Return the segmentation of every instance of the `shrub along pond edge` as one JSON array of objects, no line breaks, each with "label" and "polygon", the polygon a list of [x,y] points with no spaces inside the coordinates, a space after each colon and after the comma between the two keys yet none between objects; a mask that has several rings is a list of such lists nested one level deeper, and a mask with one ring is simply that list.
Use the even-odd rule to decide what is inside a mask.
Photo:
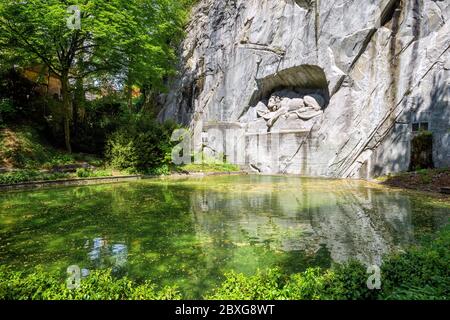
[{"label": "shrub along pond edge", "polygon": [[54,186],[73,186],[88,185],[103,184],[121,182],[134,181],[142,179],[142,175],[131,175],[129,176],[120,176],[98,177],[78,179],[66,179],[56,180],[34,181],[26,182],[11,184],[6,184],[0,185],[0,190],[6,190],[29,189],[42,188]]},{"label": "shrub along pond edge", "polygon": [[[211,300],[407,300],[448,300],[450,295],[450,272],[448,268],[450,260],[450,224],[447,223],[438,233],[431,237],[422,239],[421,245],[412,246],[403,252],[394,253],[386,256],[381,266],[381,286],[379,290],[369,289],[367,284],[369,275],[365,266],[355,261],[334,265],[331,269],[309,268],[303,272],[289,275],[276,268],[268,269],[249,276],[232,272],[226,274],[224,282],[210,292],[205,292],[203,298]],[[67,276],[57,272],[49,272],[38,266],[30,274],[13,270],[3,264],[0,268],[0,300],[172,300],[183,299],[182,295],[175,286],[158,287],[150,280],[136,282],[126,277],[118,278],[113,276],[111,270],[96,270],[80,280],[80,287],[70,290],[67,285]]]},{"label": "shrub along pond edge", "polygon": [[202,172],[180,173],[176,173],[168,175],[133,175],[111,176],[103,177],[81,178],[62,179],[54,180],[42,180],[8,184],[0,184],[0,190],[10,190],[31,189],[35,189],[51,187],[66,186],[76,186],[91,185],[104,184],[124,182],[135,181],[143,179],[162,178],[194,177],[222,175],[244,175],[248,173],[239,171],[237,172]]}]

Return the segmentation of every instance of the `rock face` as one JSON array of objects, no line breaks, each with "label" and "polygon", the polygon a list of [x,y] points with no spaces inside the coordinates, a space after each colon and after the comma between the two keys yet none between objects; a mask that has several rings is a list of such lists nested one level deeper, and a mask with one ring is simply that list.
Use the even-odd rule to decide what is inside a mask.
[{"label": "rock face", "polygon": [[247,165],[257,171],[271,173],[294,173],[302,175],[365,178],[408,169],[414,128],[420,123],[433,133],[433,160],[436,167],[450,166],[450,109],[449,100],[450,52],[450,1],[440,0],[203,0],[193,9],[192,20],[187,29],[187,36],[181,47],[180,76],[172,82],[170,94],[166,96],[160,120],[173,119],[189,126],[195,132],[202,132],[202,146],[213,154],[224,154],[229,161]]}]

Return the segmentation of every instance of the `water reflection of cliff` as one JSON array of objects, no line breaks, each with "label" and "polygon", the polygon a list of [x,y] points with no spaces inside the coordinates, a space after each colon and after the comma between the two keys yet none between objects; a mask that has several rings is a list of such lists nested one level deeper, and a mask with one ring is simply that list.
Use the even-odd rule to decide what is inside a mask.
[{"label": "water reflection of cliff", "polygon": [[200,189],[192,194],[192,209],[198,234],[210,234],[215,239],[230,242],[238,246],[252,245],[265,245],[275,250],[290,251],[299,250],[309,254],[315,254],[323,245],[330,253],[333,261],[340,262],[355,258],[367,264],[380,264],[382,255],[400,246],[413,241],[410,199],[403,194],[379,189],[373,189],[354,182],[304,179],[289,180],[278,177],[266,177],[267,185],[259,186],[246,185],[230,192],[222,192],[218,190]]}]

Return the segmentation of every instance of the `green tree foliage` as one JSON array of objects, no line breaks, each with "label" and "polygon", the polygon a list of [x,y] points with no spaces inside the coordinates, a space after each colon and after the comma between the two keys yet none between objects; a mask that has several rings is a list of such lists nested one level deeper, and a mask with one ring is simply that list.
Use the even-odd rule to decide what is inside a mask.
[{"label": "green tree foliage", "polygon": [[182,27],[186,17],[183,3],[178,1],[168,0],[149,1],[147,0],[136,0],[130,10],[130,16],[135,17],[125,28],[127,34],[133,35],[122,38],[119,45],[121,49],[119,59],[122,69],[123,82],[127,90],[128,107],[131,109],[132,105],[132,87],[136,85],[142,88],[147,87],[156,90],[163,90],[164,86],[164,79],[168,76],[173,75],[175,71],[173,67],[175,64],[176,57],[174,48],[182,36]]},{"label": "green tree foliage", "polygon": [[11,69],[3,72],[0,69],[0,124],[9,122],[15,119],[20,119],[24,117],[28,114],[32,114],[36,117],[37,111],[31,102],[36,100],[37,96],[35,92],[36,84],[32,81],[24,77],[17,72]]},{"label": "green tree foliage", "polygon": [[[186,3],[173,0],[81,0],[77,1],[45,0],[18,1],[14,0],[3,0],[0,4],[0,40],[1,50],[0,57],[7,65],[20,64],[26,67],[43,65],[61,80],[61,93],[63,102],[65,142],[67,149],[71,152],[70,127],[72,112],[72,86],[79,80],[88,77],[99,79],[103,76],[109,76],[120,85],[132,86],[136,84],[149,83],[153,86],[162,86],[164,77],[173,72],[174,42],[180,38],[186,15],[185,7]],[[81,11],[81,28],[69,28],[67,22],[73,13],[67,8],[75,4]]]}]

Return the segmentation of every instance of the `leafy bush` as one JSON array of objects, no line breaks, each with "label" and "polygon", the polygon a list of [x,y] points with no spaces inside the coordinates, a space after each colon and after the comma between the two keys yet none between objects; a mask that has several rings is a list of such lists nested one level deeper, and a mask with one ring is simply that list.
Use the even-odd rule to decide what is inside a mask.
[{"label": "leafy bush", "polygon": [[226,274],[226,279],[220,287],[213,290],[210,294],[206,295],[206,299],[219,300],[307,300],[332,299],[344,299],[344,287],[337,279],[337,275],[333,272],[329,270],[325,271],[318,267],[316,268],[309,268],[303,272],[289,276],[283,273],[277,268],[269,269],[263,272],[259,270],[256,275],[250,276],[239,274],[233,272]]},{"label": "leafy bush", "polygon": [[380,298],[391,299],[422,299],[425,297],[428,299],[448,299],[450,296],[450,270],[448,267],[450,264],[450,253],[448,249],[450,246],[450,227],[448,224],[439,234],[438,238],[430,240],[424,247],[414,247],[402,254],[397,254],[388,256],[383,264],[383,291]]},{"label": "leafy bush", "polygon": [[99,177],[105,177],[112,176],[112,172],[109,170],[93,170],[81,168],[76,171],[75,175],[70,173],[50,172],[42,172],[34,170],[24,170],[16,171],[0,174],[0,184],[11,184],[27,182],[36,181],[44,181],[53,180],[68,179],[76,177],[80,178]]},{"label": "leafy bush", "polygon": [[20,123],[26,118],[31,118],[35,119],[40,112],[35,107],[32,102],[38,95],[36,88],[36,83],[28,79],[17,69],[12,68],[7,70],[0,70],[0,122],[13,123]]},{"label": "leafy bush", "polygon": [[9,115],[14,112],[14,108],[12,103],[10,99],[1,99],[0,97],[0,125],[3,121],[4,117]]},{"label": "leafy bush", "polygon": [[160,124],[150,118],[142,116],[132,119],[109,137],[106,149],[106,157],[112,167],[121,170],[125,170],[131,173],[154,173],[161,174],[168,173],[171,165],[171,152],[173,145],[170,141],[171,135],[176,126],[175,124],[171,123]]},{"label": "leafy bush", "polygon": [[100,270],[91,272],[87,277],[82,279],[79,288],[75,289],[68,289],[66,283],[58,274],[44,271],[42,267],[37,267],[33,273],[27,274],[9,270],[4,267],[0,267],[0,300],[106,300],[172,300],[179,299],[180,296],[175,287],[166,287],[159,289],[153,284],[148,281],[138,284],[125,277],[118,279],[113,277],[110,270]]},{"label": "leafy bush", "polygon": [[[76,122],[73,123],[73,132],[72,143],[74,150],[81,152],[92,153],[100,155],[104,153],[106,143],[108,136],[121,127],[123,123],[127,124],[127,108],[126,103],[118,94],[113,94],[90,101],[85,101],[80,105],[78,110],[79,116]],[[62,127],[56,136],[63,136]]]},{"label": "leafy bush", "polygon": [[340,282],[337,281],[336,274],[329,270],[324,271],[320,268],[308,268],[305,272],[292,275],[290,280],[286,285],[284,289],[286,298],[288,299],[303,300],[336,299],[343,298],[344,289]]},{"label": "leafy bush", "polygon": [[273,269],[269,269],[264,272],[259,271],[255,276],[246,276],[242,274],[230,273],[226,274],[226,279],[220,287],[213,290],[210,294],[206,295],[206,299],[221,300],[312,300],[347,299],[362,299],[367,298],[361,292],[360,287],[366,292],[366,280],[367,276],[364,268],[364,279],[359,278],[360,270],[363,270],[363,266],[356,263],[342,267],[339,271],[325,270],[318,268],[308,268],[306,271],[289,276],[284,274],[277,268]]},{"label": "leafy bush", "polygon": [[80,168],[76,170],[76,176],[80,178],[99,177],[105,177],[112,176],[112,172],[109,170],[96,170],[81,168]]},{"label": "leafy bush", "polygon": [[7,172],[9,173],[0,174],[0,184],[11,184],[27,182],[33,181],[52,180],[64,179],[72,177],[67,173],[45,173],[34,170],[19,170],[21,171]]},{"label": "leafy bush", "polygon": [[247,276],[233,272],[225,274],[226,279],[223,283],[220,288],[215,289],[211,294],[206,295],[206,299],[242,300],[273,300],[286,298],[283,288],[286,282],[285,275],[283,275],[279,269],[275,268],[276,269],[269,269],[264,272],[258,271],[254,276]]},{"label": "leafy bush", "polygon": [[332,270],[324,270],[320,268],[309,268],[304,272],[288,276],[281,273],[279,269],[270,269],[252,276],[246,276],[242,274],[228,273],[222,285],[206,295],[206,299],[241,299],[245,300],[286,299],[336,299],[343,300],[392,299],[449,299],[450,293],[450,254],[448,250],[450,246],[450,225],[440,232],[438,237],[421,247],[414,247],[401,254],[388,255],[381,267],[381,290],[369,290],[366,284],[368,276],[365,266],[355,261],[337,265]]}]

